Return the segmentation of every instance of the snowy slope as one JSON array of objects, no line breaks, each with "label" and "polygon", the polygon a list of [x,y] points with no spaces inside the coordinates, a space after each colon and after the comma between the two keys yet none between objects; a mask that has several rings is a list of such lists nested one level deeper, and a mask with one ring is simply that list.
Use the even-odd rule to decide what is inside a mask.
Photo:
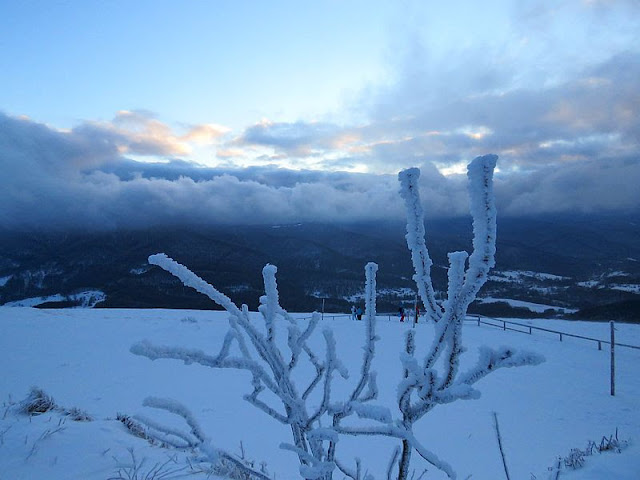
[{"label": "snowy slope", "polygon": [[[264,462],[277,479],[298,479],[296,456],[277,447],[282,442],[290,442],[290,431],[241,400],[250,390],[249,377],[243,372],[214,370],[165,360],[152,361],[129,353],[130,345],[145,338],[155,343],[194,347],[215,353],[227,328],[225,313],[217,312],[164,310],[43,310],[4,307],[0,311],[0,398],[6,403],[0,423],[0,479],[103,480],[116,476],[118,467],[130,462],[130,447],[145,469],[169,461],[167,468],[185,468],[188,454],[150,446],[146,441],[131,436],[115,418],[118,413],[140,414],[168,421],[157,412],[141,405],[146,396],[173,397],[190,407],[216,445],[239,454],[241,441],[248,457]],[[640,472],[640,378],[637,374],[640,350],[617,349],[617,397],[609,396],[609,351],[600,351],[590,342],[541,334],[531,336],[468,323],[464,332],[466,366],[474,363],[478,345],[508,345],[537,352],[547,357],[541,366],[501,370],[477,383],[483,397],[439,407],[416,425],[416,434],[428,448],[453,465],[461,478],[496,480],[505,477],[492,425],[492,412],[497,412],[512,479],[546,479],[556,457],[567,455],[572,448],[584,448],[589,440],[598,441],[618,428],[620,438],[631,442],[620,454],[610,453],[588,457],[584,469],[562,473],[560,478],[637,480]],[[380,340],[374,367],[379,373],[380,400],[392,407],[400,372],[399,353],[403,330],[411,326],[382,318],[378,321]],[[338,456],[351,467],[355,456],[361,457],[364,467],[378,479],[385,478],[388,459],[396,441],[378,438],[341,439]],[[24,397],[33,385],[43,388],[63,407],[85,409],[95,420],[91,422],[74,422],[54,412],[30,419],[6,407]],[[358,369],[365,323],[337,319],[324,322],[335,331],[339,355],[347,366]],[[551,321],[531,321],[532,324],[607,339],[608,324]],[[640,325],[617,325],[618,342],[640,345]],[[432,331],[429,325],[418,325],[417,348],[428,346]],[[428,467],[427,480],[445,478],[440,472],[414,458],[417,475]],[[350,385],[348,381],[337,384],[337,391]],[[194,474],[188,478],[207,478]]]}]

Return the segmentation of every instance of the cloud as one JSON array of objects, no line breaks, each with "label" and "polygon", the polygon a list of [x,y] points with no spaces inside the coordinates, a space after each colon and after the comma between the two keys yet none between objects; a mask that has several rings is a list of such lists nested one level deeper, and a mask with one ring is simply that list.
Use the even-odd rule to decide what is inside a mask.
[{"label": "cloud", "polygon": [[[102,129],[87,128],[83,125],[68,131],[60,131],[29,120],[0,114],[0,165],[4,173],[0,178],[0,223],[4,229],[89,229],[144,228],[156,225],[281,223],[300,222],[342,222],[366,220],[401,220],[404,216],[395,175],[283,169],[271,164],[246,168],[223,167],[211,168],[176,159],[160,162],[139,162],[122,155],[119,137],[114,138]],[[506,169],[496,177],[496,191],[500,213],[510,215],[568,212],[637,211],[640,207],[636,184],[640,174],[640,163],[635,155],[619,155],[595,160],[555,162],[554,167],[523,172],[516,169]],[[410,157],[422,169],[421,192],[427,217],[467,215],[468,207],[465,178],[459,174],[445,178],[425,154]],[[371,156],[392,155],[396,148],[420,151],[420,142],[441,142],[440,135],[433,134],[417,140],[389,144],[392,151],[385,153],[381,143],[371,148]],[[550,158],[561,157],[568,151],[574,153],[579,147],[560,142],[548,145]],[[584,155],[602,148],[601,143],[610,144],[608,137],[594,137],[581,145]],[[469,136],[459,132],[451,137]]]},{"label": "cloud", "polygon": [[[412,165],[432,161],[443,171],[484,153],[493,152],[501,156],[501,170],[535,171],[539,169],[558,168],[568,162],[591,162],[626,157],[640,151],[640,90],[636,81],[640,76],[640,52],[629,51],[615,55],[576,73],[574,77],[552,85],[502,90],[493,88],[499,85],[482,80],[476,85],[474,81],[450,95],[423,95],[424,88],[401,82],[369,98],[370,120],[360,125],[343,127],[337,124],[296,122],[290,123],[263,122],[248,128],[233,141],[236,147],[258,146],[271,149],[274,155],[265,157],[266,162],[292,163],[312,160],[319,168],[369,171],[390,173]],[[464,72],[453,70],[452,78],[460,77]]]},{"label": "cloud", "polygon": [[292,123],[278,122],[272,122],[268,120],[264,120],[259,123],[247,128],[240,137],[234,140],[234,144],[240,146],[254,146],[271,147],[277,152],[283,153],[288,156],[303,157],[309,157],[336,147],[344,138],[345,132],[338,126],[333,124],[314,122],[310,123],[301,121]]},{"label": "cloud", "polygon": [[200,144],[209,144],[222,137],[226,134],[230,132],[229,128],[221,125],[213,124],[205,124],[191,127],[187,133],[179,138],[182,140],[188,142],[194,142]]},{"label": "cloud", "polygon": [[212,124],[194,125],[187,127],[187,131],[182,134],[175,131],[168,125],[158,120],[151,112],[122,110],[118,112],[111,122],[86,122],[74,128],[73,132],[83,138],[92,139],[93,143],[102,143],[115,147],[120,154],[147,156],[178,156],[191,154],[193,144],[211,144],[222,138],[230,130],[224,126]]},{"label": "cloud", "polygon": [[575,162],[561,168],[538,171],[526,176],[518,175],[510,175],[500,180],[497,189],[502,195],[500,204],[502,213],[513,215],[521,215],[528,213],[539,213],[546,214],[571,212],[588,213],[615,212],[639,212],[640,202],[637,192],[637,181],[640,177],[640,158],[635,157],[604,159],[596,161]]},{"label": "cloud", "polygon": [[80,127],[69,131],[59,131],[31,121],[0,115],[0,161],[5,174],[0,179],[0,223],[5,228],[72,228],[97,229],[192,223],[275,223],[305,221],[360,220],[401,216],[395,178],[387,176],[353,176],[337,173],[283,171],[270,167],[231,171],[201,168],[187,162],[175,160],[165,163],[141,163],[125,158],[118,147],[120,139],[104,133],[102,129]]}]

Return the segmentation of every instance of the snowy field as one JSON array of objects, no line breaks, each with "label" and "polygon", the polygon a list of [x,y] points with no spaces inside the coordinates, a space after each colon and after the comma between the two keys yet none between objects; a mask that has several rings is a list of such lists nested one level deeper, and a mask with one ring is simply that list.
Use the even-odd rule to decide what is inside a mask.
[{"label": "snowy field", "polygon": [[[168,462],[164,471],[186,467],[189,452],[162,449],[131,435],[116,418],[116,414],[141,414],[164,421],[160,411],[141,406],[146,396],[173,397],[189,407],[215,445],[239,455],[241,441],[247,457],[266,462],[269,475],[281,480],[299,478],[296,455],[278,448],[280,442],[290,442],[290,430],[242,400],[242,395],[250,392],[250,378],[245,372],[217,370],[166,360],[152,361],[129,352],[131,345],[146,338],[157,344],[193,347],[216,353],[227,327],[226,313],[202,311],[77,309],[55,310],[1,307],[0,312],[0,399],[5,406],[0,413],[0,480],[41,479],[56,480],[125,478],[132,450],[140,467],[138,479],[156,464]],[[588,457],[582,470],[562,470],[559,478],[587,480],[602,479],[637,480],[640,476],[640,350],[617,348],[617,396],[609,396],[609,349],[598,350],[593,342],[538,333],[528,335],[470,323],[464,326],[464,368],[475,363],[478,346],[508,346],[540,353],[547,359],[543,365],[500,370],[477,383],[483,397],[438,407],[416,424],[416,434],[423,444],[455,468],[459,479],[494,480],[505,478],[493,425],[492,411],[497,413],[511,480],[548,480],[556,459],[616,431],[629,445],[619,453],[603,453]],[[374,366],[379,375],[380,402],[393,408],[401,369],[399,358],[404,330],[412,326],[381,317],[378,324],[379,341]],[[360,457],[364,468],[377,479],[386,479],[386,467],[396,439],[359,437],[340,439],[338,457],[352,467],[354,457]],[[75,422],[57,412],[30,417],[16,413],[15,404],[26,396],[31,386],[43,388],[61,407],[82,409],[94,417],[92,422]],[[360,367],[365,322],[337,319],[324,321],[335,333],[339,357],[350,370]],[[549,320],[520,322],[608,340],[608,324]],[[640,325],[618,324],[616,341],[640,346]],[[446,478],[415,455],[412,464],[417,477],[427,468],[423,480]],[[417,325],[418,352],[430,344],[432,327]],[[213,478],[186,469],[161,478]],[[336,389],[349,389],[350,381],[339,381]]]}]

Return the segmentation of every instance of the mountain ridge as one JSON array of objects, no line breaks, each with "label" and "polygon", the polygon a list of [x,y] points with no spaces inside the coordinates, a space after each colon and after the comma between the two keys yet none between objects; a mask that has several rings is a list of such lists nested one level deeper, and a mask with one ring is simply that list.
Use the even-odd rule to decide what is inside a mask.
[{"label": "mountain ridge", "polygon": [[[184,264],[236,301],[255,309],[262,290],[261,269],[267,262],[278,266],[278,282],[285,307],[294,311],[320,309],[324,298],[326,311],[348,311],[351,303],[346,299],[362,291],[364,283],[363,267],[369,260],[379,264],[378,285],[381,290],[415,289],[410,254],[405,241],[405,225],[399,222],[371,223],[184,227],[96,232],[0,232],[0,304],[31,297],[76,293],[81,290],[102,290],[107,299],[97,306],[130,308],[213,308],[209,300],[185,288],[165,273],[147,264],[148,255],[163,252]],[[635,217],[498,218],[497,265],[480,295],[531,302],[576,309],[590,309],[637,300],[636,286],[640,285],[640,221]],[[427,244],[434,263],[432,278],[441,297],[446,288],[447,252],[471,249],[472,226],[468,218],[449,219],[431,219],[426,222]],[[380,296],[379,311],[397,311],[399,305],[412,306],[413,298]],[[482,312],[486,305],[473,305],[472,311]],[[500,272],[525,272],[505,276]],[[530,275],[527,271],[551,275]]]}]

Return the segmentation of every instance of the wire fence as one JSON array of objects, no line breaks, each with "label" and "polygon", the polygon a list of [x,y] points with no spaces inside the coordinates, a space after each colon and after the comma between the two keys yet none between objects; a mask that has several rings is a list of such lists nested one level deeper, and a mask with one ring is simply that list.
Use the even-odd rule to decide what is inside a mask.
[{"label": "wire fence", "polygon": [[[323,319],[335,320],[337,318],[353,318],[354,315],[350,314],[321,313]],[[401,319],[399,313],[377,313],[375,318],[387,318],[388,322],[393,319],[397,320]],[[407,312],[404,317],[405,321],[410,323],[415,321],[415,314],[412,312]],[[307,320],[311,319],[311,316],[295,317],[301,320]],[[361,316],[364,317],[364,312]],[[423,319],[422,315],[420,318]]]},{"label": "wire fence", "polygon": [[[512,331],[532,335],[534,331],[544,332],[558,336],[560,342],[566,337],[576,338],[596,343],[598,347],[598,350],[602,350],[602,344],[611,345],[610,341],[560,331],[521,323],[513,321],[484,316],[478,315],[467,315],[464,321],[476,323],[479,326],[484,325],[499,328],[505,331]],[[352,314],[331,314],[323,313],[323,319],[334,320],[338,318],[353,318]],[[398,313],[377,313],[376,318],[387,318],[388,321],[401,319]],[[616,346],[640,350],[640,346],[622,343],[614,342],[614,346]],[[415,318],[413,314],[405,315],[405,322],[410,323],[415,323]],[[299,319],[311,319],[310,315]]]},{"label": "wire fence", "polygon": [[[512,321],[477,315],[468,315],[465,321],[472,321],[478,325],[485,325],[500,328],[505,331],[507,330],[532,335],[534,331],[538,331],[550,333],[559,336],[559,340],[562,341],[564,337],[569,337],[581,339],[597,343],[599,350],[602,350],[602,344],[611,345],[610,341],[590,337],[539,327],[524,324]],[[633,345],[615,342],[613,345],[640,350],[640,346]]]}]

